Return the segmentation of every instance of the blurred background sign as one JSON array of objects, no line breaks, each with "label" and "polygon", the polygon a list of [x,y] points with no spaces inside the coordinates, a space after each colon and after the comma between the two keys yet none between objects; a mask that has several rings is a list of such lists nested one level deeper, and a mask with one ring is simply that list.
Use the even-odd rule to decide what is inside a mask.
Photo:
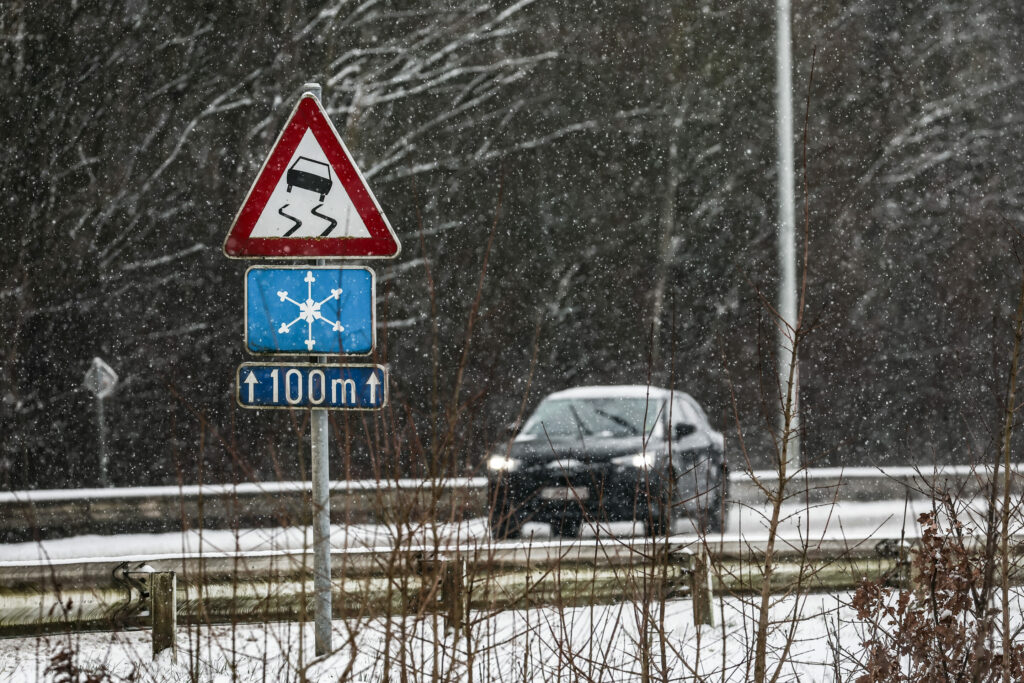
[{"label": "blurred background sign", "polygon": [[118,381],[118,374],[104,361],[98,357],[94,357],[90,366],[84,377],[83,386],[92,393],[99,399],[104,399],[112,394]]}]

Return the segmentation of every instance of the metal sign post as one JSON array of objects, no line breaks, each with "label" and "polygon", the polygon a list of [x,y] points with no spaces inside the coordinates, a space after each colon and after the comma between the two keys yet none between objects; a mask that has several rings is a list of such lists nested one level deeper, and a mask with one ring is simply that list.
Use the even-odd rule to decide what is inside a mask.
[{"label": "metal sign post", "polygon": [[[332,652],[332,631],[331,627],[332,609],[330,547],[330,512],[329,437],[327,411],[322,408],[310,408],[311,481],[313,514],[314,628],[315,652],[319,657]],[[306,83],[303,90],[315,97],[319,103],[322,99],[322,87],[317,83]],[[327,364],[328,356],[316,356],[312,360],[321,364]],[[316,266],[326,266],[325,259],[316,259]]]},{"label": "metal sign post", "polygon": [[110,487],[108,469],[109,456],[107,445],[107,432],[105,420],[104,400],[114,392],[118,379],[118,375],[108,364],[98,357],[93,358],[90,368],[86,373],[82,385],[96,397],[96,409],[99,461],[99,484],[104,487]]},{"label": "metal sign post", "polygon": [[[330,539],[329,438],[327,410],[323,408],[311,408],[310,436],[312,467],[312,504],[314,513],[313,526],[314,566],[314,589],[315,597],[314,614],[315,646],[318,656],[332,651],[332,634],[331,623],[332,609]],[[322,364],[328,360],[325,355],[317,358]]]},{"label": "metal sign post", "polygon": [[[315,651],[318,657],[332,652],[332,631],[331,627],[332,609],[330,543],[330,512],[329,435],[327,410],[323,408],[310,408],[311,475],[312,503],[314,513],[313,526],[314,566],[314,629]],[[309,83],[304,87],[319,101],[323,95],[319,84]],[[313,361],[325,366],[329,360],[327,356],[316,356]],[[325,259],[316,259],[316,265],[326,266]]]}]

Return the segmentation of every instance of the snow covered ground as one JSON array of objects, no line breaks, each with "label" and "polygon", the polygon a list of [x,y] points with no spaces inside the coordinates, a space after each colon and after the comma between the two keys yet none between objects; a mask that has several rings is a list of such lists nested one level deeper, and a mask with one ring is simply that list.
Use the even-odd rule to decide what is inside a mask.
[{"label": "snow covered ground", "polygon": [[[195,531],[154,534],[129,534],[108,536],[88,535],[62,539],[0,545],[0,561],[40,561],[80,558],[116,558],[201,552],[285,550],[311,547],[311,530],[301,527]],[[785,505],[782,527],[784,534],[792,538],[805,537],[814,538],[898,537],[903,528],[909,537],[917,534],[916,517],[931,508],[931,502],[920,501],[904,501],[843,502],[808,506],[797,504]],[[395,528],[383,525],[332,526],[332,545],[337,548],[391,546],[395,537]],[[441,524],[427,528],[412,528],[411,533],[422,543],[432,543],[435,538],[441,543],[468,542],[487,538],[487,523],[483,518],[460,524]],[[726,534],[754,540],[766,534],[767,507],[732,504],[728,513]],[[642,533],[642,525],[626,522],[609,524],[611,533],[623,536]],[[529,523],[525,530],[527,536],[542,538],[551,536],[550,525]],[[595,535],[595,528],[585,526],[581,534],[585,537]],[[682,534],[686,528],[676,528]]]},{"label": "snow covered ground", "polygon": [[[437,617],[335,620],[334,655],[318,660],[313,656],[312,627],[293,623],[178,628],[178,661],[150,659],[150,632],[93,633],[0,640],[0,681],[94,680],[98,682],[129,680],[164,683],[250,681],[405,681],[638,681],[646,666],[654,680],[750,681],[756,618],[754,599],[718,596],[716,627],[695,627],[689,599],[658,602],[524,610],[474,614],[470,640],[444,630]],[[771,607],[770,662],[776,664],[787,638],[793,643],[781,670],[780,681],[849,680],[856,675],[867,627],[855,618],[849,592],[782,598]],[[115,558],[203,551],[296,549],[309,546],[311,538],[303,527],[108,536],[91,536],[0,546],[0,562],[104,557]],[[932,508],[929,501],[884,501],[808,505],[793,503],[784,508],[783,534],[795,539],[917,536],[916,517]],[[416,529],[418,542],[471,542],[487,539],[487,520],[479,519],[460,524],[444,524]],[[392,546],[396,530],[384,524],[332,528],[335,547]],[[726,535],[754,539],[765,536],[766,507],[733,504],[729,512]],[[642,526],[623,522],[610,529],[619,536],[642,532]],[[537,539],[552,535],[549,526],[536,524],[526,528]],[[92,678],[63,676],[73,671],[110,674]]]},{"label": "snow covered ground", "polygon": [[[632,603],[564,609],[550,608],[477,615],[470,643],[445,632],[434,617],[384,620],[372,619],[334,622],[336,653],[320,661],[313,659],[312,626],[282,623],[204,628],[200,633],[180,627],[177,663],[165,657],[153,663],[148,632],[100,633],[0,640],[0,680],[21,683],[48,679],[45,671],[61,648],[69,648],[78,666],[85,671],[106,668],[121,680],[137,673],[140,680],[172,683],[246,681],[337,681],[347,672],[346,680],[369,683],[386,679],[415,682],[440,680],[474,681],[639,681],[645,657],[656,680],[700,680],[748,681],[751,677],[754,615],[752,604],[736,598],[719,599],[718,627],[695,627],[689,599],[667,602],[663,621],[657,603],[647,606]],[[833,681],[836,671],[852,672],[865,634],[849,605],[849,593],[782,600],[772,608],[772,617],[782,624],[773,630],[769,643],[775,649],[784,643],[794,608],[798,613],[791,651],[782,670],[781,681]],[[646,648],[640,634],[648,633]]]},{"label": "snow covered ground", "polygon": [[[473,614],[470,638],[445,630],[436,616],[334,620],[333,653],[325,658],[315,658],[312,625],[291,623],[179,628],[176,662],[167,650],[154,663],[148,631],[58,635],[0,640],[0,680],[10,683],[73,681],[159,683],[300,683],[403,681],[407,683],[446,681],[604,681],[629,682],[642,680],[645,667],[653,680],[742,682],[751,680],[757,615],[753,598],[716,597],[716,626],[694,626],[690,600],[659,602],[525,610]],[[769,677],[778,669],[780,682],[851,681],[863,672],[864,642],[870,637],[870,626],[856,617],[850,592],[781,598],[771,606],[767,656]],[[1014,629],[1021,625],[1021,613],[1011,615]]]}]

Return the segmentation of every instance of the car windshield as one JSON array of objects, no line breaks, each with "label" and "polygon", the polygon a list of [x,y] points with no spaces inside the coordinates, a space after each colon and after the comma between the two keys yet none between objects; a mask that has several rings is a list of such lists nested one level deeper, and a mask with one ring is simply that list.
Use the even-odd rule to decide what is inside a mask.
[{"label": "car windshield", "polygon": [[638,436],[643,434],[650,435],[660,428],[665,402],[661,399],[633,398],[609,398],[568,399],[550,399],[542,402],[524,426],[520,438],[530,439],[547,437],[551,438],[582,437],[610,438]]}]

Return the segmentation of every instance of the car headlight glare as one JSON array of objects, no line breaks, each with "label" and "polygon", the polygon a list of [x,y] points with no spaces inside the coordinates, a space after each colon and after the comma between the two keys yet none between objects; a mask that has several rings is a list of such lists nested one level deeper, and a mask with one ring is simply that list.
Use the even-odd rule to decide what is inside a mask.
[{"label": "car headlight glare", "polygon": [[649,470],[654,466],[656,458],[655,454],[650,452],[640,453],[613,458],[611,462],[615,465],[633,467],[644,470]]},{"label": "car headlight glare", "polygon": [[493,455],[488,458],[486,465],[488,470],[495,472],[514,472],[520,467],[520,460],[503,455]]}]

